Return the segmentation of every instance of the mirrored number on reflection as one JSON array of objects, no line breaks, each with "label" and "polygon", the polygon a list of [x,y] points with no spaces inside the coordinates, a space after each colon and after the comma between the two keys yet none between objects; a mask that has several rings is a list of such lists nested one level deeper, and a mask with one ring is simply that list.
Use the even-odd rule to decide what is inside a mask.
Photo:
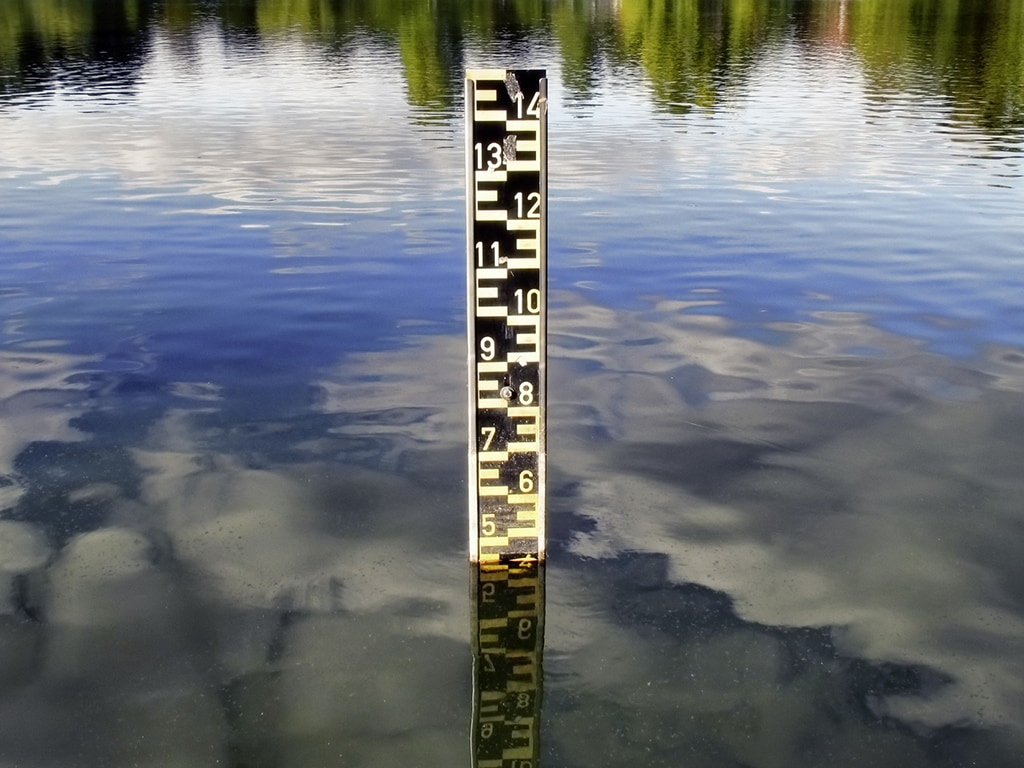
[{"label": "mirrored number on reflection", "polygon": [[524,617],[519,620],[517,630],[517,637],[521,640],[529,640],[533,627],[533,621],[529,618]]}]

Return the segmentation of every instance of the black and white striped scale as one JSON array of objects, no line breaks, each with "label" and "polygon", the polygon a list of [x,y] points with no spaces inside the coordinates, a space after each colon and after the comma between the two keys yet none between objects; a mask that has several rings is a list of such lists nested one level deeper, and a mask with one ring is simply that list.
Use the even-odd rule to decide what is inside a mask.
[{"label": "black and white striped scale", "polygon": [[476,768],[537,768],[542,677],[546,458],[547,188],[547,79],[544,70],[475,69],[466,73],[468,382],[469,400],[469,546],[474,596],[474,672],[473,763]]}]

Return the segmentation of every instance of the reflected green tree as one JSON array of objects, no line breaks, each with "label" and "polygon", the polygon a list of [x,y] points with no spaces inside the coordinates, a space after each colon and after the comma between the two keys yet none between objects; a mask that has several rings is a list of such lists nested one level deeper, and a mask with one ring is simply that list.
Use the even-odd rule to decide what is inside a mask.
[{"label": "reflected green tree", "polygon": [[622,0],[619,17],[623,50],[626,56],[640,63],[650,81],[654,97],[659,106],[672,112],[685,113],[694,108],[710,109],[720,101],[726,91],[744,80],[759,50],[771,40],[785,33],[787,19],[792,18],[794,4],[785,0],[722,0],[710,3],[699,0]]},{"label": "reflected green tree", "polygon": [[1013,0],[862,0],[849,4],[850,42],[861,60],[873,95],[882,99],[899,95],[942,95],[949,100],[951,119],[969,123],[996,135],[1020,131],[1024,124],[1024,4]]},{"label": "reflected green tree", "polygon": [[392,49],[407,83],[409,102],[424,115],[447,119],[461,99],[463,69],[479,63],[467,60],[467,50],[508,51],[513,64],[551,67],[551,61],[523,61],[523,52],[549,52],[548,41],[554,41],[562,66],[562,79],[571,98],[586,99],[610,76],[644,76],[658,108],[677,113],[714,108],[742,86],[766,51],[780,44],[833,46],[852,51],[863,66],[870,94],[881,100],[900,95],[940,96],[947,101],[951,118],[997,136],[1019,135],[1024,127],[1024,3],[1016,0],[514,0],[228,0],[3,0],[0,21],[0,94],[45,86],[48,78],[63,77],[59,61],[100,59],[125,61],[124,78],[144,59],[146,38],[159,28],[171,34],[176,45],[186,44],[214,21],[226,35],[256,35],[268,39],[297,34],[315,41],[330,55],[339,55],[371,39]]},{"label": "reflected green tree", "polygon": [[561,54],[563,87],[571,94],[580,99],[587,99],[598,85],[601,71],[606,60],[623,60],[614,5],[609,1],[592,3],[579,0],[566,0],[553,6],[551,17],[551,26]]},{"label": "reflected green tree", "polygon": [[[161,9],[160,22],[163,27],[181,37],[190,37],[202,23],[204,17],[203,8],[192,0],[164,0]],[[231,8],[230,3],[225,10]]]},{"label": "reflected green tree", "polygon": [[0,55],[6,63],[16,58],[18,51],[26,43],[37,49],[41,56],[50,56],[58,51],[74,49],[91,37],[93,30],[93,4],[88,0],[69,0],[65,2],[34,2],[30,0],[10,0],[4,3],[3,11],[0,15]]},{"label": "reflected green tree", "polygon": [[703,23],[698,0],[626,0],[621,7],[619,22],[625,55],[641,64],[650,80],[655,99],[664,107],[675,112],[687,112],[694,106],[711,107],[715,104],[714,89],[719,37],[708,23]]},{"label": "reflected green tree", "polygon": [[[26,89],[33,90],[44,86],[64,61],[84,64],[97,60],[121,64],[140,60],[144,51],[144,41],[152,16],[152,6],[139,0],[4,0],[0,5],[0,95]],[[130,67],[111,72],[113,82],[130,80]]]},{"label": "reflected green tree", "polygon": [[409,101],[412,105],[445,114],[456,101],[454,85],[457,77],[461,83],[461,57],[458,43],[461,27],[460,20],[450,7],[437,8],[430,0],[418,0],[398,21],[397,40],[407,85]]}]

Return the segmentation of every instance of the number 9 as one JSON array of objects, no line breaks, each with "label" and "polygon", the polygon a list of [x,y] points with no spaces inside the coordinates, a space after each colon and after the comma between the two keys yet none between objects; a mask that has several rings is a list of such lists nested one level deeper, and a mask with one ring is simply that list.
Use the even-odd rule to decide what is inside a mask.
[{"label": "number 9", "polygon": [[481,356],[485,361],[493,360],[495,355],[495,342],[493,338],[489,336],[485,336],[480,340]]}]

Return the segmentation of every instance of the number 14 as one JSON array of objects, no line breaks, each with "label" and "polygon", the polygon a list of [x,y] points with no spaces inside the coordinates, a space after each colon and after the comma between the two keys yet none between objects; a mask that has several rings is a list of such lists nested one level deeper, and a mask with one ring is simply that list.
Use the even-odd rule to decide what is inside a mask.
[{"label": "number 14", "polygon": [[[526,116],[540,119],[540,92],[538,91],[532,96],[526,111]],[[524,94],[520,91],[516,96],[517,119],[523,119]]]}]

